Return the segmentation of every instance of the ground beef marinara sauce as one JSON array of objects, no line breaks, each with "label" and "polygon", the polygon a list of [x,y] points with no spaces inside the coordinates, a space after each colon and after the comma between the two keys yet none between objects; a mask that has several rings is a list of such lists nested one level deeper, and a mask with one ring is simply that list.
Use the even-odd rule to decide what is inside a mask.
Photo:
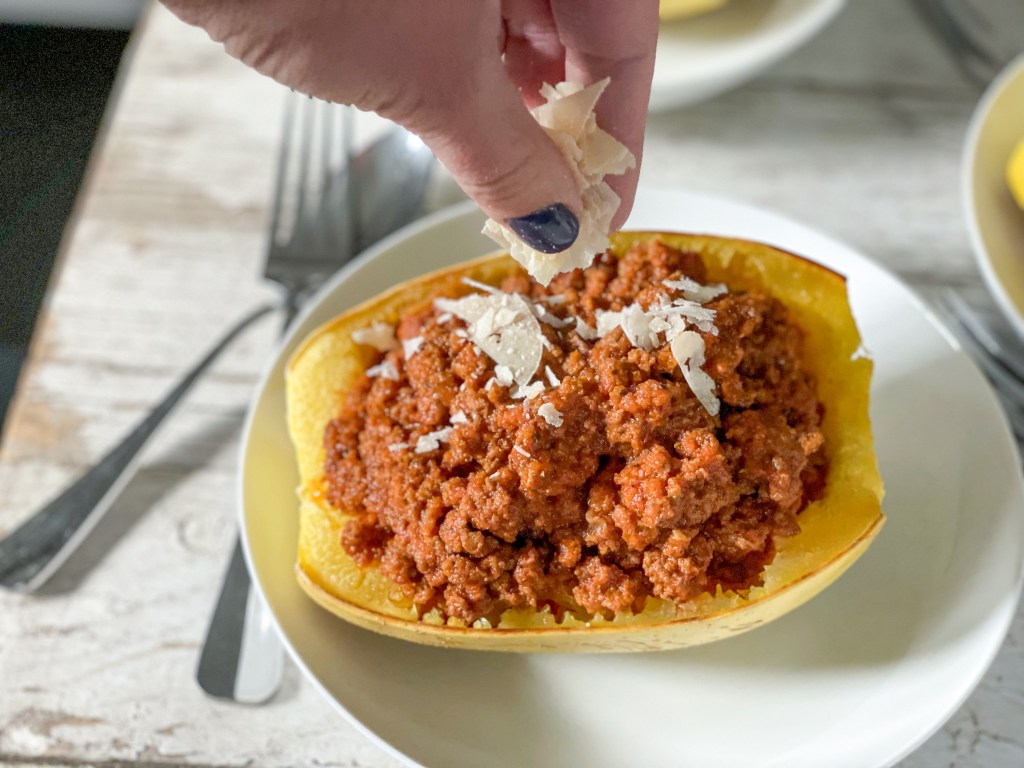
[{"label": "ground beef marinara sauce", "polygon": [[[397,339],[420,344],[408,360],[400,347],[381,357],[398,376],[363,376],[325,432],[327,500],[348,515],[339,545],[362,566],[377,565],[421,610],[472,623],[484,618],[493,625],[507,608],[543,608],[585,616],[642,610],[649,595],[679,603],[718,588],[741,590],[756,584],[775,552],[775,538],[797,534],[799,510],[823,493],[826,463],[820,426],[823,409],[802,359],[802,333],[779,300],[758,292],[727,292],[708,301],[718,333],[704,332],[705,370],[713,380],[721,411],[713,417],[692,392],[667,344],[649,351],[633,345],[620,327],[594,340],[583,338],[569,322],[561,330],[541,322],[546,341],[537,379],[547,381],[541,396],[514,400],[512,388],[494,385],[495,363],[466,337],[466,324],[430,306],[404,317],[397,326]],[[646,307],[669,292],[663,281],[684,278],[707,282],[701,257],[650,241],[636,245],[622,257],[600,256],[591,268],[559,276],[546,289],[525,276],[507,277],[500,289],[528,297],[562,320],[580,318],[593,328],[598,311],[617,311],[634,302]],[[418,437],[448,429],[435,450],[415,452]],[[538,412],[548,402],[561,414],[557,428]]]}]

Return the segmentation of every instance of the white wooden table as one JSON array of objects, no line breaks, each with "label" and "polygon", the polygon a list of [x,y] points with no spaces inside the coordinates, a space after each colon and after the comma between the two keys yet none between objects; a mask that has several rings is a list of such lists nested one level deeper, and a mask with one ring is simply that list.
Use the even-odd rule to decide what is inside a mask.
[{"label": "white wooden table", "polygon": [[[0,534],[10,529],[112,445],[161,395],[218,332],[269,293],[259,280],[282,90],[231,60],[199,33],[156,7],[137,37],[73,224],[65,234],[63,258],[0,449]],[[267,707],[244,708],[205,699],[192,680],[198,650],[234,534],[236,443],[245,405],[278,329],[269,321],[248,334],[197,389],[146,453],[143,468],[92,539],[40,597],[0,593],[0,766],[394,766],[394,761],[347,724],[291,668],[282,691]],[[964,82],[903,1],[855,0],[822,36],[751,84],[704,105],[651,118],[643,181],[687,186],[766,206],[830,232],[886,264],[924,292],[945,284],[978,285],[958,204],[959,149],[977,92]],[[991,672],[951,722],[903,764],[917,768],[944,765],[998,768],[1024,765],[1024,619],[1020,614]]]}]

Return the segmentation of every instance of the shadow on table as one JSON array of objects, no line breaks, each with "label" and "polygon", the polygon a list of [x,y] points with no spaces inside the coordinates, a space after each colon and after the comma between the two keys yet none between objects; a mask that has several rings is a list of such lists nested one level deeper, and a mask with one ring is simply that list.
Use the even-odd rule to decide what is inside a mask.
[{"label": "shadow on table", "polygon": [[82,544],[69,558],[46,584],[37,591],[41,595],[57,595],[72,592],[102,561],[124,536],[128,534],[149,510],[181,483],[209,463],[222,448],[239,434],[244,418],[244,409],[237,409],[203,430],[169,449],[158,462],[144,467],[137,472],[111,507]]}]

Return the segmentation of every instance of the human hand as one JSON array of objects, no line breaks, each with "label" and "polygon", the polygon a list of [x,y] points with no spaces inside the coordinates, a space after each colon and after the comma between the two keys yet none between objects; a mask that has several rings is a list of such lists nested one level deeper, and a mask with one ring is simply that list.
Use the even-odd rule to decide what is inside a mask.
[{"label": "human hand", "polygon": [[575,240],[581,201],[567,162],[526,110],[541,102],[539,86],[567,80],[590,84],[610,75],[611,81],[597,108],[598,124],[626,145],[639,161],[635,169],[607,180],[623,201],[612,223],[619,228],[631,209],[639,170],[658,23],[658,0],[296,0],[162,0],[183,21],[202,27],[231,54],[256,70],[300,92],[374,111],[420,135],[457,181],[491,218],[529,232],[550,250],[563,250]]}]

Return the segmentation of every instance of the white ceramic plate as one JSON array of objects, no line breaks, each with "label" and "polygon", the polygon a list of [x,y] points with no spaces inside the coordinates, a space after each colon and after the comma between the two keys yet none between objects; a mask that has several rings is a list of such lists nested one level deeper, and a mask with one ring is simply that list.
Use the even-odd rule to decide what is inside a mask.
[{"label": "white ceramic plate", "polygon": [[1018,458],[997,402],[973,364],[904,285],[863,256],[811,230],[757,209],[682,192],[641,190],[629,226],[754,237],[812,257],[848,276],[852,302],[866,345],[876,360],[872,411],[878,455],[888,490],[884,506],[889,520],[867,555],[821,597],[762,629],[705,647],[639,655],[518,655],[444,650],[414,645],[351,627],[306,599],[293,578],[297,531],[297,476],[284,418],[283,364],[298,340],[333,315],[403,279],[487,252],[479,214],[464,206],[428,219],[383,243],[344,270],[313,302],[268,372],[251,410],[242,450],[242,526],[250,567],[295,661],[335,707],[381,746],[410,763],[448,768],[476,766],[760,766],[862,768],[889,764],[922,742],[956,709],[985,671],[1004,637],[1016,604],[1024,555],[1024,497]]},{"label": "white ceramic plate", "polygon": [[824,27],[844,5],[844,0],[731,0],[724,8],[702,16],[663,23],[660,30],[650,106],[652,110],[660,111],[700,101],[740,84],[802,45]]},{"label": "white ceramic plate", "polygon": [[1024,339],[1024,213],[1012,199],[1005,177],[1007,162],[1016,143],[1024,138],[1024,54],[1009,65],[992,83],[973,114],[966,136],[963,153],[962,200],[971,241],[982,275],[1002,311]]}]

